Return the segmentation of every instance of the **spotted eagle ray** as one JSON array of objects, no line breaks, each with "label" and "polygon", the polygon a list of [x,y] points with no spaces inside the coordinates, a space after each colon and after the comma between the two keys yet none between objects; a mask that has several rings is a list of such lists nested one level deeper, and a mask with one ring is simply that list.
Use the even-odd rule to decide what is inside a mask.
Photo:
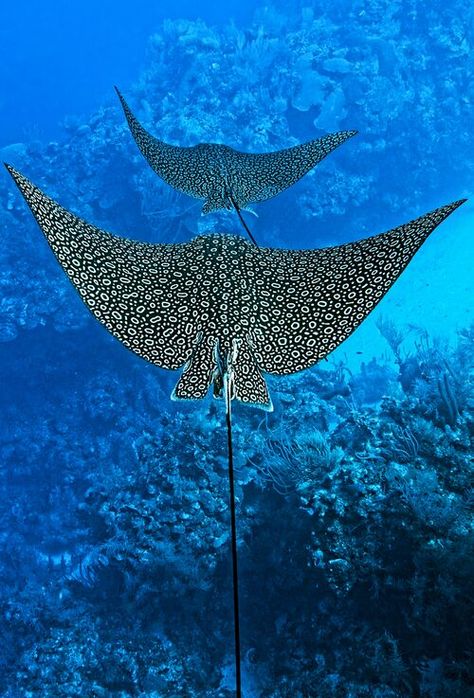
[{"label": "spotted eagle ray", "polygon": [[166,369],[184,369],[172,394],[173,399],[201,399],[213,384],[215,395],[225,397],[228,441],[236,683],[236,696],[242,698],[237,551],[231,412],[232,399],[271,410],[271,399],[262,373],[281,375],[294,373],[312,366],[341,344],[363,321],[394,283],[431,232],[465,200],[446,205],[386,233],[355,242],[329,248],[297,251],[255,247],[242,237],[223,234],[204,235],[182,244],[149,244],[115,236],[89,224],[62,208],[17,171],[6,165],[27,202],[58,261],[92,313],[122,343],[144,359]]},{"label": "spotted eagle ray", "polygon": [[133,137],[139,149],[151,167],[165,182],[181,192],[205,202],[202,209],[204,214],[223,209],[235,209],[243,226],[255,244],[253,237],[240,212],[249,205],[270,199],[294,184],[312,169],[337,147],[356,134],[356,130],[339,132],[283,150],[264,153],[245,153],[221,144],[202,143],[192,147],[179,147],[168,144],[154,137],[146,131],[136,118],[119,90],[115,87]]}]

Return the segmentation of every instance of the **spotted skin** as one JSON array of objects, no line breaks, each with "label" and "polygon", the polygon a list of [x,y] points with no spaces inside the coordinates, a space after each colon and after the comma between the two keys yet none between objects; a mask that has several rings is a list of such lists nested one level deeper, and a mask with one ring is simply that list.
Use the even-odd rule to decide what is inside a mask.
[{"label": "spotted skin", "polygon": [[153,137],[144,129],[133,114],[119,90],[115,88],[120,100],[132,135],[144,157],[155,172],[167,183],[176,189],[192,197],[204,200],[203,213],[232,208],[229,194],[239,209],[244,209],[250,204],[270,199],[295,183],[312,169],[332,151],[358,132],[344,131],[283,150],[257,154],[241,152],[220,144],[204,143],[191,147],[179,147],[168,144]]},{"label": "spotted skin", "polygon": [[19,173],[6,166],[25,198],[59,262],[95,317],[128,348],[155,365],[171,369],[184,368],[173,394],[175,399],[200,399],[206,395],[211,384],[219,396],[223,391],[216,356],[232,356],[233,398],[271,410],[271,401],[262,372],[280,375],[298,372],[316,363],[337,347],[357,328],[390,288],[430,233],[464,201],[458,201],[438,209],[389,232],[357,242],[323,249],[296,251],[255,247],[242,237],[219,234],[201,236],[182,244],[148,244],[114,236],[88,224],[59,206]]}]

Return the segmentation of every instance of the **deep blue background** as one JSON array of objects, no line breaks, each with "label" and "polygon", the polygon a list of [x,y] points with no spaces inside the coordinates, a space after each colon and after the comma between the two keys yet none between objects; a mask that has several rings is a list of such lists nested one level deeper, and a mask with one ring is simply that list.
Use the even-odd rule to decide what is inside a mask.
[{"label": "deep blue background", "polygon": [[203,18],[216,26],[233,19],[239,24],[252,16],[252,6],[235,0],[208,5],[187,0],[116,2],[112,0],[57,1],[27,0],[23,3],[9,0],[0,4],[0,146],[33,138],[56,139],[61,135],[60,125],[67,115],[88,115],[104,102],[112,100],[112,84],[126,85],[135,80],[145,61],[148,39],[164,19],[187,17],[191,19]]}]

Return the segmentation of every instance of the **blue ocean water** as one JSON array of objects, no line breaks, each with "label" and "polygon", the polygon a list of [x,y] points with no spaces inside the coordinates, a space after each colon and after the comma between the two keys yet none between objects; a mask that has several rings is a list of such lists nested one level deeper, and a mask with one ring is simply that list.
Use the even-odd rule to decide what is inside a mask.
[{"label": "blue ocean water", "polygon": [[[101,228],[147,242],[183,242],[210,231],[242,232],[234,212],[201,215],[201,203],[176,192],[159,180],[136,149],[112,86],[117,83],[146,129],[169,143],[186,146],[213,140],[251,153],[276,150],[343,129],[360,132],[291,188],[243,214],[260,244],[294,249],[340,244],[388,230],[452,200],[473,197],[473,9],[470,3],[368,2],[237,4],[199,6],[193,4],[30,2],[0,9],[0,148],[2,157],[68,209]],[[236,405],[234,416],[244,696],[254,698],[457,698],[473,696],[473,514],[474,356],[472,204],[470,200],[434,232],[381,303],[357,331],[320,365],[289,378],[268,377],[275,410],[269,413]],[[177,374],[156,368],[126,350],[93,320],[57,263],[6,171],[0,182],[0,405],[0,522],[0,696],[224,697],[234,695],[232,604],[225,415],[221,401],[170,402]]]}]

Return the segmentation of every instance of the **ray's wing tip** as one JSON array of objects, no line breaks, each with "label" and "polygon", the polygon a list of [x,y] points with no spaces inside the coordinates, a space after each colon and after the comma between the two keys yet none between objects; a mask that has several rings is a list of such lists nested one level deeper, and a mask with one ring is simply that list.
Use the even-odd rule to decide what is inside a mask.
[{"label": "ray's wing tip", "polygon": [[344,130],[335,132],[322,137],[321,139],[315,139],[315,142],[319,141],[326,142],[329,144],[329,152],[342,145],[347,141],[357,135],[358,135],[359,131],[354,129],[352,130]]},{"label": "ray's wing tip", "polygon": [[463,198],[439,207],[405,224],[408,229],[414,228],[422,232],[424,231],[425,235],[429,234],[435,230],[439,226],[457,209],[467,201],[467,198]]},{"label": "ray's wing tip", "polygon": [[122,109],[133,136],[133,129],[136,128],[142,129],[142,128],[133,113],[124,97],[120,91],[117,86],[113,85],[121,104]]},{"label": "ray's wing tip", "polygon": [[344,141],[349,139],[355,136],[356,135],[358,135],[359,131],[355,129],[349,129],[351,130],[346,130],[338,131],[333,135],[343,140]]},{"label": "ray's wing tip", "polygon": [[120,101],[123,110],[128,121],[131,117],[132,119],[132,114],[127,102],[119,89],[116,85],[114,85],[114,89]]},{"label": "ray's wing tip", "polygon": [[435,213],[438,213],[444,217],[448,216],[463,204],[469,200],[466,198],[462,198],[451,203],[436,209]]},{"label": "ray's wing tip", "polygon": [[24,191],[25,185],[29,183],[29,180],[24,176],[21,173],[8,163],[4,162],[5,168],[21,191]]}]

